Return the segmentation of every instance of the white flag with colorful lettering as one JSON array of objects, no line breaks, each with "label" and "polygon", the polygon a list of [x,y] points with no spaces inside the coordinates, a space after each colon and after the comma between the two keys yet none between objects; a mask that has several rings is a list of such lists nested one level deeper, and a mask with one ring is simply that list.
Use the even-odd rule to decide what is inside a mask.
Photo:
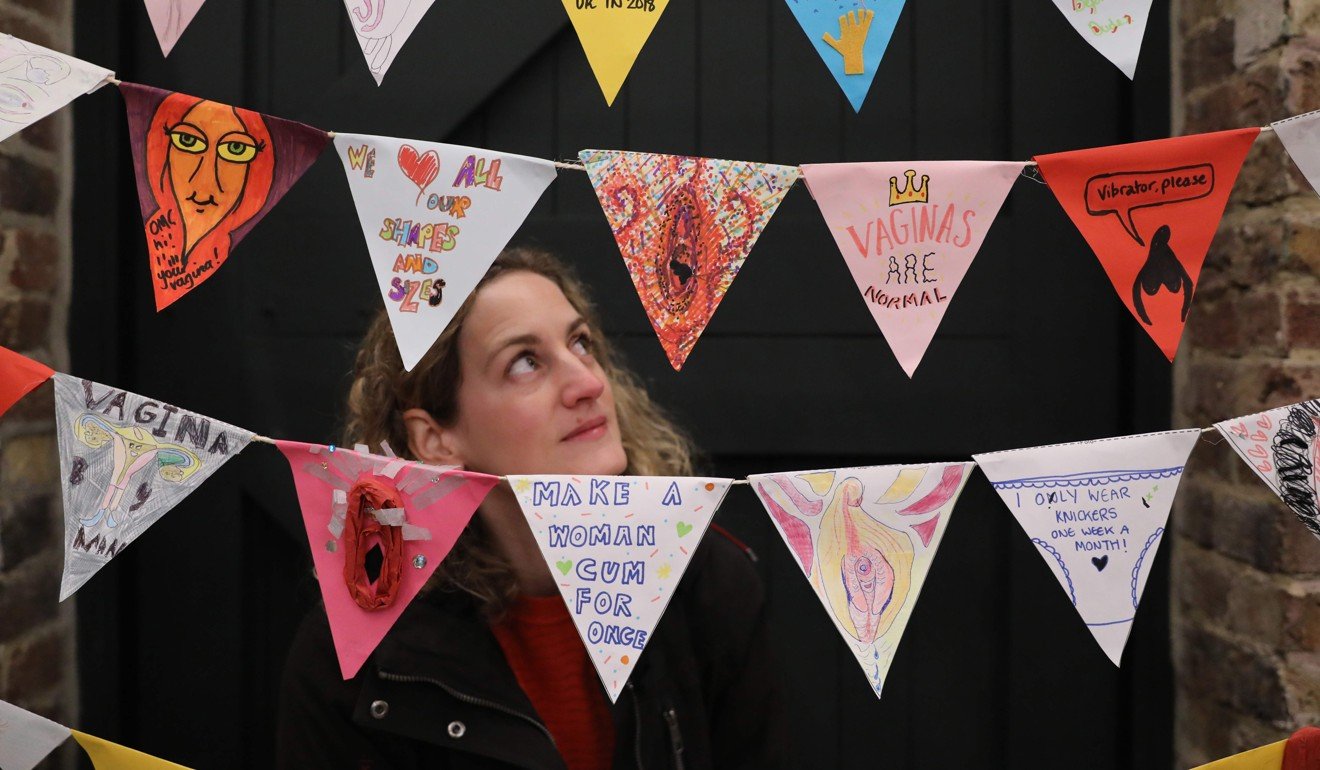
[{"label": "white flag with colorful lettering", "polygon": [[718,478],[537,475],[509,477],[509,481],[592,660],[612,701],[619,695],[674,592],[732,480]]},{"label": "white flag with colorful lettering", "polygon": [[1153,0],[1052,0],[1078,34],[1122,71],[1129,79],[1133,79]]},{"label": "white flag with colorful lettering", "polygon": [[1186,462],[1199,437],[1200,429],[1187,429],[973,455],[975,459],[1054,574],[1097,642],[1116,666],[1120,661]]},{"label": "white flag with colorful lettering", "polygon": [[71,595],[124,548],[247,446],[253,436],[252,432],[162,402],[90,381],[54,373],[57,429],[65,525],[65,558],[60,601]]},{"label": "white flag with colorful lettering", "polygon": [[411,370],[426,353],[557,175],[552,161],[475,148],[378,136],[338,133],[333,140],[347,177],[405,369]]}]

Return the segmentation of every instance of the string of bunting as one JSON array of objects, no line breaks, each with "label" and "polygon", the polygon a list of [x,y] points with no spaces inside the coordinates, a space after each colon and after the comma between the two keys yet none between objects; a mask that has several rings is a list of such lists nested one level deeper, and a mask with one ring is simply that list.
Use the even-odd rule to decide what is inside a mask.
[{"label": "string of bunting", "polygon": [[[859,112],[906,4],[906,0],[785,0],[787,6],[854,110]],[[669,4],[668,0],[561,0],[607,103],[612,106],[637,57]],[[1133,80],[1153,0],[1107,0],[1102,13],[1097,13],[1101,0],[1052,0],[1067,22],[1089,44]],[[397,55],[435,0],[344,0],[349,23],[373,78],[379,86]],[[168,56],[201,7],[205,0],[143,0],[163,55]]]},{"label": "string of bunting", "polygon": [[[1107,657],[1118,666],[1189,455],[1203,433],[1217,433],[1319,538],[1320,398],[1193,428],[977,454],[968,461],[810,470],[731,478],[519,475],[500,477],[401,459],[385,444],[378,451],[272,439],[195,412],[110,386],[64,374],[0,347],[0,406],[7,408],[48,379],[53,379],[63,504],[65,556],[60,599],[65,599],[229,460],[254,441],[275,445],[290,467],[342,674],[352,678],[451,549],[484,498],[500,481],[510,484],[609,695],[617,697],[730,486],[750,485],[878,697],[958,498],[978,465],[1033,544]],[[383,556],[379,574],[369,577],[365,554],[378,545]]]},{"label": "string of bunting", "polygon": [[110,71],[7,36],[0,51],[29,60],[22,74],[32,100],[0,123],[0,140],[103,83],[115,83],[123,94],[156,306],[162,310],[212,277],[239,243],[332,142],[342,164],[405,368],[415,367],[562,168],[587,172],[639,297],[672,366],[681,370],[764,228],[791,187],[801,177],[817,204],[863,300],[903,370],[913,376],[1017,177],[1029,166],[1050,188],[1098,258],[1122,302],[1171,361],[1177,350],[1207,252],[1246,153],[1262,130],[1273,130],[1313,185],[1320,183],[1320,111],[1270,125],[1042,155],[1028,161],[907,161],[784,165],[610,150],[582,150],[578,165],[479,148],[326,130],[208,100],[116,80]]}]

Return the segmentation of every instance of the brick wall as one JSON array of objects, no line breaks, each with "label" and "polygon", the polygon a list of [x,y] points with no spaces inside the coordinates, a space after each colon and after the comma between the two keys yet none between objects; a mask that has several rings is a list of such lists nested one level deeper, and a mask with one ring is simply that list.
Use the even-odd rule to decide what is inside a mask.
[{"label": "brick wall", "polygon": [[[1286,737],[1301,724],[1320,724],[1320,545],[1227,446],[1201,445],[1194,454],[1175,512],[1172,591],[1176,766],[1183,768]],[[1320,396],[1320,200],[1290,161],[1276,137],[1266,133],[1250,153],[1205,266],[1175,371],[1175,425],[1197,425]],[[1174,3],[1174,133],[1191,133],[1256,125],[1320,108],[1320,0],[1182,0]]]},{"label": "brick wall", "polygon": [[[62,524],[51,385],[39,387],[0,420],[0,698],[67,724],[76,724],[76,688],[72,602],[57,603],[62,559]],[[71,114],[67,107],[0,144],[0,344],[63,370],[68,369],[66,328],[70,269]],[[0,31],[59,50],[70,51],[72,40],[72,0],[0,0]],[[73,757],[70,745],[42,766],[67,765]]]}]

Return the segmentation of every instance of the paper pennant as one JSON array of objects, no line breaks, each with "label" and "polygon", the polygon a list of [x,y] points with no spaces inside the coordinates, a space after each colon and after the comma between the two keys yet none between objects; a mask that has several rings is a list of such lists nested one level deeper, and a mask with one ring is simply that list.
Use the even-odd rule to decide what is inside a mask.
[{"label": "paper pennant", "polygon": [[1314,190],[1320,193],[1320,111],[1314,111],[1270,124],[1289,155],[1302,172]]},{"label": "paper pennant", "polygon": [[668,4],[668,0],[563,0],[564,6],[583,47],[589,63],[608,105],[612,105],[636,59]]},{"label": "paper pennant", "polygon": [[6,34],[0,34],[0,142],[46,116],[80,96],[92,92],[113,77],[112,71]]},{"label": "paper pennant", "polygon": [[401,49],[435,0],[344,0],[350,23],[361,48],[371,73],[378,85],[382,82],[386,72]]},{"label": "paper pennant", "polygon": [[611,700],[616,700],[680,581],[715,512],[731,484],[731,479],[678,477],[562,476],[510,476],[513,490]]},{"label": "paper pennant", "polygon": [[179,38],[200,9],[205,0],[145,0],[146,10],[164,56],[168,57]]},{"label": "paper pennant", "polygon": [[4,701],[0,701],[0,768],[7,770],[31,770],[69,737],[71,732],[67,727]]},{"label": "paper pennant", "polygon": [[270,211],[313,162],[329,140],[327,133],[306,125],[215,102],[132,83],[119,84],[126,101],[130,139],[157,309],[166,307],[213,275],[226,261],[232,248]]},{"label": "paper pennant", "polygon": [[[344,680],[353,677],[443,560],[498,478],[368,453],[289,441],[275,442],[290,464],[321,591]],[[382,555],[380,571],[373,582],[364,567],[367,554],[378,546]]]},{"label": "paper pennant", "polygon": [[1201,434],[1198,428],[973,455],[1068,595],[1097,642],[1115,665],[1119,664],[1187,459]]},{"label": "paper pennant", "polygon": [[817,203],[856,282],[862,298],[909,378],[914,374],[950,303],[1014,182],[1026,163],[1018,162],[907,162],[814,164],[801,166],[804,180]]},{"label": "paper pennant", "polygon": [[71,733],[87,754],[96,770],[190,770],[184,766],[169,762],[73,729]]},{"label": "paper pennant", "polygon": [[914,466],[891,465],[748,476],[753,488],[878,697],[957,500],[975,464],[968,462]]},{"label": "paper pennant", "polygon": [[0,415],[4,414],[15,404],[30,392],[50,378],[55,373],[49,367],[6,348],[0,346]]},{"label": "paper pennant", "polygon": [[692,157],[584,149],[580,155],[626,263],[634,285],[674,369],[680,370],[765,226],[800,173],[796,167]]},{"label": "paper pennant", "polygon": [[1216,423],[1215,428],[1228,439],[1230,445],[1259,478],[1284,501],[1308,530],[1320,538],[1320,508],[1317,503],[1317,491],[1320,487],[1320,442],[1316,439],[1320,430],[1320,399],[1299,403]]},{"label": "paper pennant", "polygon": [[1287,740],[1276,742],[1196,767],[1191,770],[1281,770],[1283,762]]},{"label": "paper pennant", "polygon": [[405,368],[411,370],[429,349],[556,176],[556,167],[550,161],[474,148],[385,137],[339,133],[334,141],[345,171]]},{"label": "paper pennant", "polygon": [[1258,128],[1243,129],[1037,156],[1040,172],[1103,265],[1121,299],[1171,362],[1174,358],[1205,257],[1246,154],[1259,132]]},{"label": "paper pennant", "polygon": [[116,388],[55,373],[56,416],[65,523],[65,562],[61,585],[61,601],[71,595],[109,561],[249,444],[253,434],[239,427]]},{"label": "paper pennant", "polygon": [[859,111],[873,81],[905,4],[905,0],[786,0],[788,6],[855,110]]},{"label": "paper pennant", "polygon": [[1153,0],[1052,0],[1072,26],[1088,43],[1122,71],[1129,79],[1133,79]]}]

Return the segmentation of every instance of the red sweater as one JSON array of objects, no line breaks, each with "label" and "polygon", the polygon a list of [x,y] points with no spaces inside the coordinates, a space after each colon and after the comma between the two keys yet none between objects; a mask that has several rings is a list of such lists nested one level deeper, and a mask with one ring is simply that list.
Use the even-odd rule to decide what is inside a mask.
[{"label": "red sweater", "polygon": [[563,599],[556,595],[545,597],[522,596],[499,623],[492,625],[492,630],[516,678],[554,738],[558,749],[570,770],[604,770],[611,767],[614,741],[612,716],[604,691]]}]

